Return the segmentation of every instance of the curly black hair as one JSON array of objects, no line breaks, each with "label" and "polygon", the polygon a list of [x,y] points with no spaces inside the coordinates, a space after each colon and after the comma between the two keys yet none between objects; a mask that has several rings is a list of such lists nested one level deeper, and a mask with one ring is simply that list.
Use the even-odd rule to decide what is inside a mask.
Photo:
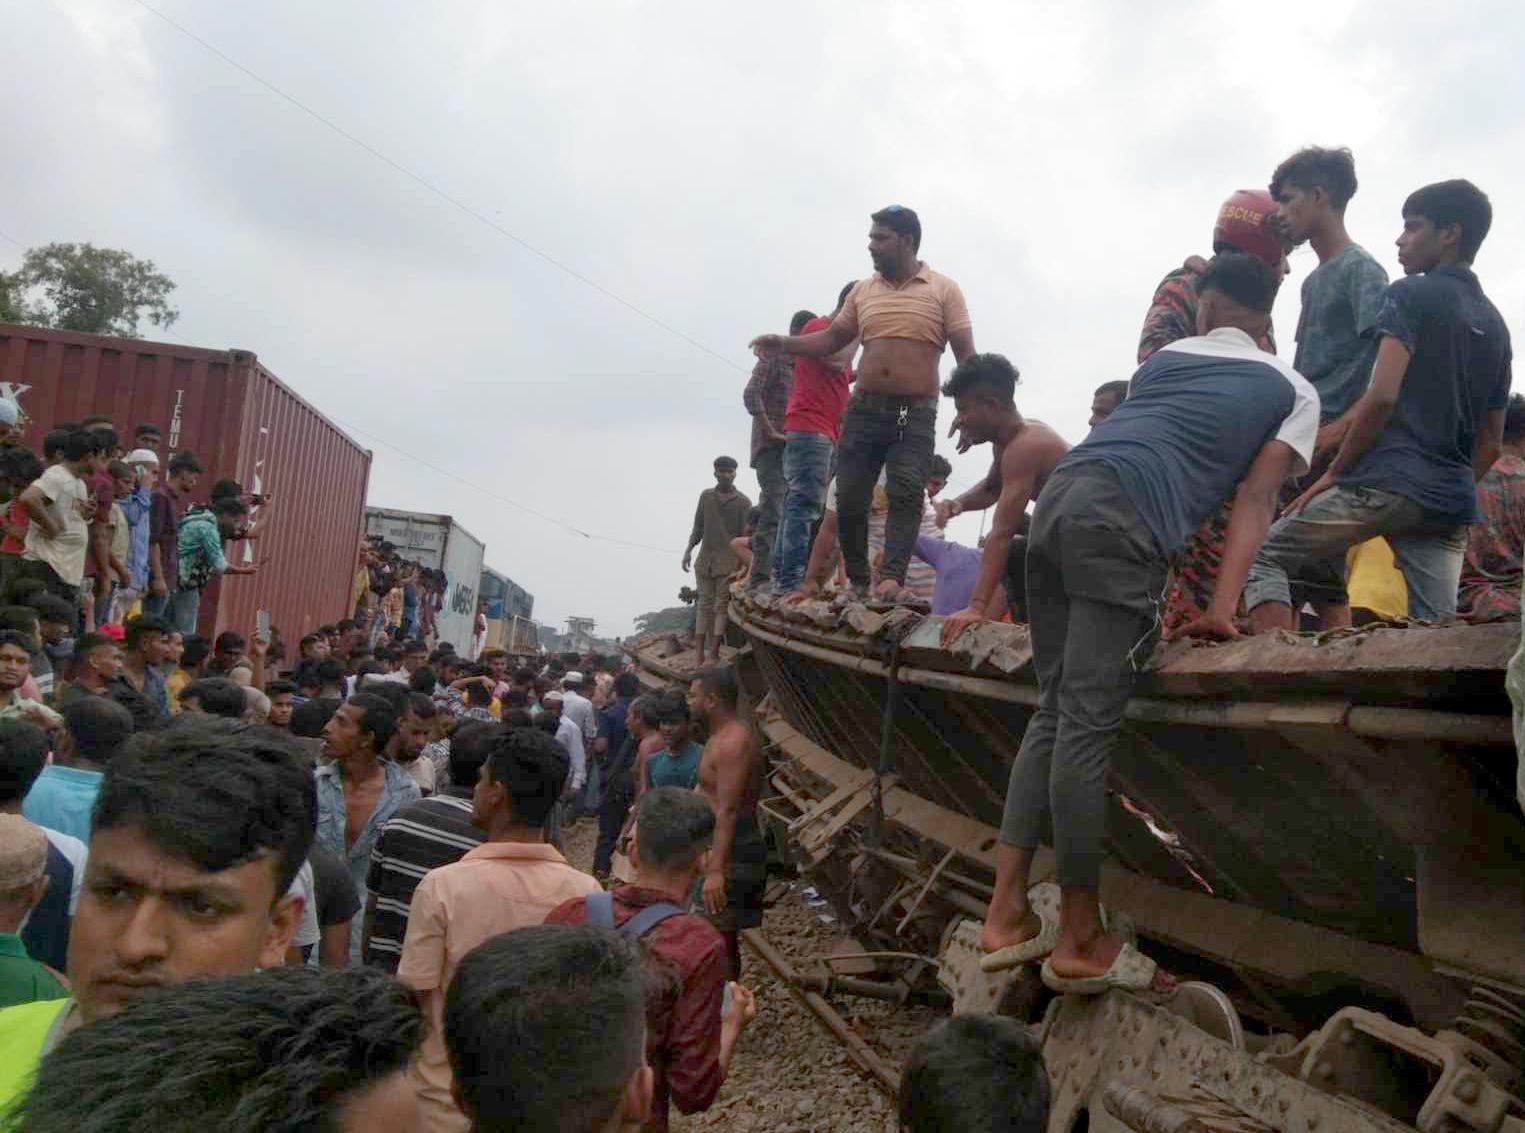
[{"label": "curly black hair", "polygon": [[13,1127],[36,1133],[108,1133],[129,1129],[231,1133],[338,1133],[342,1108],[360,1093],[405,1070],[415,1056],[425,1028],[417,993],[374,969],[287,967],[266,972],[191,981],[143,997],[127,1009],[68,1035],[41,1064],[32,1088],[9,1116]]}]

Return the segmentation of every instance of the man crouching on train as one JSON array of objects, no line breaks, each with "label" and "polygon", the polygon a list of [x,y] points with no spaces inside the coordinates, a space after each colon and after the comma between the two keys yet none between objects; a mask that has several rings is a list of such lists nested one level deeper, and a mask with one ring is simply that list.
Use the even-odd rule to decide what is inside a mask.
[{"label": "man crouching on train", "polygon": [[[1110,760],[1137,674],[1149,658],[1156,638],[1168,560],[1230,492],[1236,500],[1215,592],[1208,611],[1180,633],[1227,640],[1238,635],[1233,622],[1247,572],[1272,520],[1281,483],[1307,467],[1318,427],[1319,401],[1313,387],[1285,363],[1255,347],[1272,309],[1278,280],[1266,263],[1245,254],[1223,254],[1211,261],[1201,283],[1196,337],[1180,340],[1157,352],[1135,373],[1123,404],[1057,463],[1037,502],[1029,539],[1027,589],[1032,644],[1041,697],[1011,770],[998,849],[996,886],[982,938],[986,971],[1044,959],[1042,979],[1053,990],[1097,995],[1111,988],[1167,991],[1171,980],[1152,961],[1105,929],[1098,898],[1107,808],[1106,789]],[[1028,903],[1029,872],[1051,804],[1060,901],[1059,921],[1049,921]]]}]

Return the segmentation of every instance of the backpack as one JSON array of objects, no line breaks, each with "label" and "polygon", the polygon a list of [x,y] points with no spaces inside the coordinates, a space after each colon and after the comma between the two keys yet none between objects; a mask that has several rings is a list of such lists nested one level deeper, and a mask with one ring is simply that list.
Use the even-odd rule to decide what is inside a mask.
[{"label": "backpack", "polygon": [[684,913],[684,909],[671,902],[665,901],[646,906],[617,928],[614,922],[613,893],[606,891],[601,891],[586,896],[587,923],[604,929],[615,929],[628,940],[637,941],[665,920]]}]

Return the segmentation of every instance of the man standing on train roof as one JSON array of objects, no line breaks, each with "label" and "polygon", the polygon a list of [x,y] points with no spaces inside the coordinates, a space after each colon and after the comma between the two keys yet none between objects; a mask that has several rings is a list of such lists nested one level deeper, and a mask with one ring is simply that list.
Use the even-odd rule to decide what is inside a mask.
[{"label": "man standing on train roof", "polygon": [[845,412],[837,454],[837,504],[841,546],[852,589],[861,599],[869,596],[868,524],[871,495],[882,468],[885,472],[889,505],[881,579],[875,599],[898,602],[907,596],[904,583],[918,529],[935,438],[940,355],[950,345],[957,363],[974,353],[971,320],[959,285],[918,259],[922,227],[914,210],[894,204],[871,215],[869,251],[876,274],[854,287],[829,327],[804,336],[761,335],[750,344],[759,356],[781,351],[799,356],[821,358],[834,354],[859,337],[863,345],[855,390]]}]

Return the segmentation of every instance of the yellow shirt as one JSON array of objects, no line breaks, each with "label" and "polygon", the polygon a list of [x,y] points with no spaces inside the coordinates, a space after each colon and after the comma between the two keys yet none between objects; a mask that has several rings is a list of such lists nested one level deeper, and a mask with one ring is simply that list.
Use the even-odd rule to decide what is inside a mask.
[{"label": "yellow shirt", "polygon": [[49,1043],[49,1037],[62,1012],[73,1001],[65,998],[23,1004],[0,1010],[0,1114],[6,1112],[30,1087],[36,1069]]},{"label": "yellow shirt", "polygon": [[921,262],[911,278],[893,284],[878,273],[856,285],[844,303],[833,324],[847,329],[865,342],[885,338],[901,338],[927,343],[941,351],[951,333],[971,328],[971,319],[959,285]]},{"label": "yellow shirt", "polygon": [[178,700],[180,693],[193,678],[186,670],[177,668],[166,681],[166,686],[171,714],[177,715],[180,711]]},{"label": "yellow shirt", "polygon": [[1384,538],[1377,537],[1352,547],[1347,555],[1347,589],[1350,607],[1366,609],[1384,618],[1403,618],[1408,614],[1408,593],[1405,579],[1396,566],[1390,546]]}]

